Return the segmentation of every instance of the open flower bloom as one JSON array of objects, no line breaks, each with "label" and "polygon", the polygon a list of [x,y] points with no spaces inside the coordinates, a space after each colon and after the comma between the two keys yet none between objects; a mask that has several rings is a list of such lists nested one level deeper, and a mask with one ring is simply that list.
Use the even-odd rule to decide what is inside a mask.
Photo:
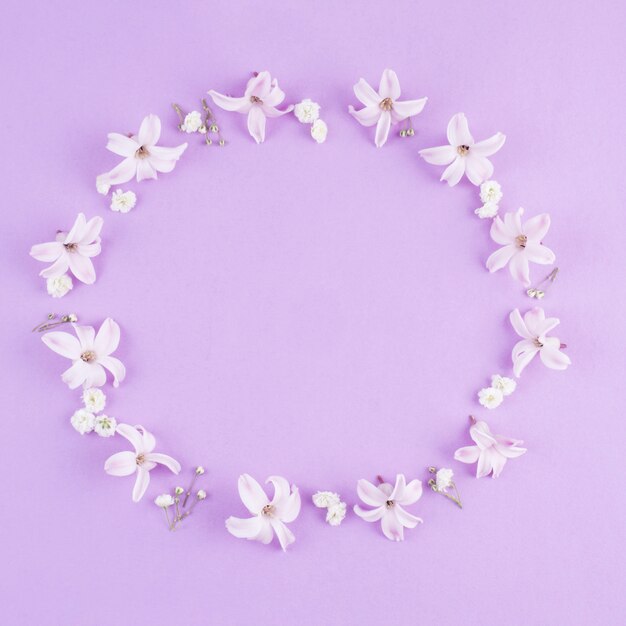
[{"label": "open flower bloom", "polygon": [[503,247],[491,254],[487,260],[486,267],[492,273],[503,268],[508,264],[511,275],[527,287],[530,285],[529,262],[545,265],[554,263],[556,258],[553,251],[541,243],[550,228],[550,214],[541,214],[530,219],[523,224],[521,220],[524,211],[521,207],[515,212],[506,213],[503,220],[498,216],[493,220],[490,231],[491,238]]},{"label": "open flower bloom", "polygon": [[476,475],[479,479],[492,473],[492,478],[496,478],[501,474],[507,459],[519,457],[528,450],[519,446],[523,441],[492,434],[485,421],[474,421],[470,429],[470,435],[476,445],[459,448],[454,455],[455,460],[469,464],[478,462]]},{"label": "open flower bloom", "polygon": [[244,95],[240,97],[230,97],[212,90],[208,92],[216,105],[225,110],[237,112],[248,116],[247,120],[248,130],[257,143],[263,143],[265,136],[266,118],[275,118],[290,112],[294,109],[294,105],[289,105],[284,111],[276,108],[285,98],[284,92],[279,88],[277,79],[272,80],[269,71],[262,71],[248,81]]},{"label": "open flower bloom", "polygon": [[560,350],[561,346],[560,339],[545,336],[561,322],[558,318],[546,318],[544,310],[538,306],[526,312],[523,319],[518,308],[511,312],[510,321],[515,331],[523,339],[514,346],[512,353],[512,358],[515,376],[519,377],[524,369],[538,352],[544,365],[552,369],[565,370],[571,363],[570,358]]},{"label": "open flower bloom", "polygon": [[108,192],[108,188],[112,185],[117,185],[125,183],[135,177],[138,182],[147,179],[157,179],[157,172],[167,173],[173,170],[176,163],[187,147],[187,143],[171,148],[156,145],[160,137],[161,131],[161,123],[158,116],[151,114],[143,119],[137,135],[128,136],[118,133],[108,133],[107,149],[120,156],[124,157],[123,161],[110,171],[97,177],[97,187]]},{"label": "open flower bloom", "polygon": [[113,374],[115,388],[125,377],[125,367],[119,359],[109,356],[118,348],[120,336],[120,329],[118,324],[110,318],[105,319],[96,335],[93,327],[73,325],[77,337],[62,331],[48,332],[42,336],[42,341],[55,352],[73,361],[73,365],[62,374],[62,379],[72,390],[82,385],[86,389],[92,387],[99,387],[104,385],[106,381],[106,373],[104,367]]},{"label": "open flower bloom", "polygon": [[125,451],[114,454],[105,461],[104,469],[109,474],[115,476],[127,476],[137,473],[132,495],[133,502],[139,502],[145,493],[150,481],[150,471],[158,464],[166,465],[175,475],[179,473],[181,469],[180,463],[170,456],[165,454],[153,452],[156,442],[155,437],[140,425],[134,427],[127,424],[119,424],[116,429],[117,433],[129,440],[136,451]]},{"label": "open flower bloom", "polygon": [[238,484],[238,490],[242,501],[253,517],[244,519],[230,516],[226,521],[226,528],[235,537],[258,541],[268,545],[272,540],[275,533],[283,550],[286,551],[287,547],[295,541],[295,537],[285,524],[294,521],[300,513],[301,501],[299,491],[295,485],[290,486],[288,481],[280,476],[270,476],[265,483],[271,482],[274,487],[274,497],[270,500],[263,489],[255,479],[246,473],[239,477]]},{"label": "open flower bloom", "polygon": [[404,475],[398,474],[396,480],[395,487],[388,483],[383,483],[377,486],[364,479],[359,480],[357,484],[357,493],[362,501],[375,508],[371,509],[363,509],[358,505],[354,505],[354,512],[367,522],[381,521],[382,531],[388,539],[401,542],[404,538],[404,527],[413,528],[424,521],[420,518],[416,517],[406,511],[402,506],[411,505],[418,501],[422,494],[422,482],[416,478],[407,484]]},{"label": "open flower bloom", "polygon": [[426,97],[417,100],[397,101],[401,94],[400,85],[396,73],[390,69],[384,69],[377,93],[362,77],[354,86],[354,92],[357,98],[365,107],[356,111],[353,106],[349,105],[349,113],[364,126],[372,126],[376,124],[375,145],[380,148],[386,143],[391,125],[418,114],[422,111],[427,101]]},{"label": "open flower bloom", "polygon": [[505,141],[505,135],[499,132],[489,138],[475,143],[469,129],[467,119],[463,113],[457,113],[451,119],[447,128],[447,137],[450,145],[431,148],[421,150],[419,154],[429,163],[437,165],[449,165],[440,177],[451,186],[456,185],[464,175],[475,185],[479,185],[489,179],[493,173],[493,165],[486,157],[493,155],[501,148]]},{"label": "open flower bloom", "polygon": [[63,276],[69,269],[77,279],[86,284],[93,284],[97,278],[91,258],[101,254],[101,240],[99,235],[103,225],[103,218],[95,217],[87,221],[84,213],[79,213],[69,233],[59,232],[55,241],[34,245],[30,251],[30,255],[38,260],[52,264],[40,272],[40,276],[47,278],[54,278]]}]

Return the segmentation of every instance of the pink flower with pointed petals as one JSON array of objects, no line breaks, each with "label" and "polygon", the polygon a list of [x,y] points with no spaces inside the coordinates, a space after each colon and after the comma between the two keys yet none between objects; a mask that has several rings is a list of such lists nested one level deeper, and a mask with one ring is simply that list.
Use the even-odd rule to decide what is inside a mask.
[{"label": "pink flower with pointed petals", "polygon": [[125,451],[114,454],[105,461],[104,470],[111,476],[127,476],[137,473],[132,495],[133,502],[139,502],[145,493],[150,481],[150,471],[160,464],[164,465],[175,474],[179,473],[181,469],[180,463],[169,455],[153,452],[157,441],[141,424],[134,427],[127,424],[118,424],[116,432],[126,438],[135,447],[135,452]]},{"label": "pink flower with pointed petals", "polygon": [[101,240],[99,235],[104,221],[101,217],[95,217],[87,221],[84,213],[79,213],[69,233],[59,232],[55,241],[32,246],[29,254],[37,260],[53,264],[40,272],[40,276],[46,278],[54,278],[64,275],[69,269],[77,279],[86,284],[93,284],[96,279],[96,273],[91,259],[101,253]]},{"label": "pink flower with pointed petals", "polygon": [[541,214],[528,220],[522,225],[521,218],[524,212],[524,208],[519,208],[515,213],[511,212],[505,214],[503,221],[498,215],[493,220],[490,232],[491,238],[503,247],[491,254],[487,260],[486,267],[492,273],[501,269],[508,264],[511,275],[527,287],[530,285],[529,262],[547,265],[554,263],[556,258],[554,252],[542,244],[542,240],[549,230],[550,224],[550,214]]},{"label": "pink flower with pointed petals", "polygon": [[511,458],[516,458],[524,454],[528,450],[519,446],[523,441],[492,434],[485,421],[477,421],[472,418],[473,422],[470,428],[470,435],[476,445],[459,448],[454,455],[455,460],[469,464],[478,462],[476,475],[477,479],[492,473],[493,478],[499,477],[507,460]]},{"label": "pink flower with pointed petals", "polygon": [[388,539],[401,542],[404,538],[404,528],[415,528],[419,523],[423,523],[422,519],[411,514],[404,510],[403,506],[410,505],[418,501],[422,494],[422,482],[416,478],[407,484],[404,475],[398,473],[395,486],[384,482],[377,487],[363,478],[357,482],[357,493],[362,501],[376,508],[370,509],[363,509],[358,505],[354,505],[354,512],[367,522],[375,522],[380,520],[383,533]]},{"label": "pink flower with pointed petals", "polygon": [[349,113],[363,126],[372,126],[376,124],[375,145],[380,148],[386,143],[391,125],[418,114],[422,111],[427,101],[426,97],[417,100],[397,101],[401,94],[400,85],[396,73],[390,69],[384,69],[377,93],[362,77],[354,86],[354,92],[357,98],[365,107],[356,111],[353,106],[349,105]]},{"label": "pink flower with pointed petals", "polygon": [[284,92],[279,88],[277,79],[272,79],[269,71],[262,71],[248,81],[244,95],[240,97],[230,97],[212,90],[208,92],[216,105],[227,111],[233,111],[243,114],[247,114],[248,131],[257,143],[263,143],[265,136],[266,118],[275,118],[290,112],[294,109],[294,105],[290,105],[283,111],[276,108],[285,98]]},{"label": "pink flower with pointed petals", "polygon": [[114,388],[125,378],[125,367],[119,359],[109,356],[118,348],[120,336],[120,329],[118,324],[110,318],[105,319],[96,335],[93,327],[73,324],[77,337],[65,332],[59,331],[49,332],[42,336],[42,341],[55,352],[73,361],[73,365],[62,374],[62,380],[72,389],[78,388],[81,384],[85,388],[104,386],[106,379],[106,373],[104,367],[114,375]]},{"label": "pink flower with pointed petals", "polygon": [[474,185],[479,185],[489,179],[493,173],[493,165],[486,157],[493,155],[503,146],[506,137],[503,133],[499,132],[489,138],[479,142],[475,142],[469,130],[467,119],[463,113],[457,113],[451,119],[447,128],[447,134],[449,145],[420,150],[419,154],[429,163],[437,165],[448,165],[440,180],[446,180],[449,186],[455,186],[465,174]]},{"label": "pink flower with pointed petals", "polygon": [[169,148],[156,145],[160,137],[161,131],[161,123],[158,116],[151,114],[144,118],[137,134],[129,136],[118,133],[108,133],[107,149],[125,159],[110,171],[97,177],[97,187],[107,190],[111,186],[125,183],[135,177],[138,182],[147,179],[158,179],[158,172],[167,173],[172,171],[188,144],[184,143],[176,147]]},{"label": "pink flower with pointed petals", "polygon": [[526,312],[523,319],[518,308],[511,312],[510,321],[516,333],[523,339],[516,344],[512,351],[512,359],[514,367],[514,374],[518,377],[538,352],[542,362],[551,369],[564,370],[571,364],[570,358],[560,350],[562,345],[559,339],[555,337],[546,337],[547,333],[554,329],[561,321],[557,318],[546,318],[544,310],[538,306]]},{"label": "pink flower with pointed petals", "polygon": [[254,517],[248,518],[229,517],[226,521],[226,528],[235,537],[258,541],[268,545],[272,540],[275,533],[284,552],[287,547],[295,541],[295,537],[285,524],[295,520],[299,514],[301,506],[301,501],[299,491],[295,485],[290,486],[288,481],[280,476],[271,476],[265,481],[274,485],[274,497],[270,500],[263,489],[255,479],[246,473],[239,477],[238,484],[239,494],[243,503]]}]

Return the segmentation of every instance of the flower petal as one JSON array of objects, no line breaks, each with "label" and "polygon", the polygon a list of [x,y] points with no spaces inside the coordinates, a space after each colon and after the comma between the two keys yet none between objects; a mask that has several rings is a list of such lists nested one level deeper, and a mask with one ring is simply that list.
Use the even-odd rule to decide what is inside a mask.
[{"label": "flower petal", "polygon": [[478,460],[480,453],[480,448],[477,446],[468,446],[457,449],[454,454],[454,459],[461,462],[471,464],[469,463],[474,463]]},{"label": "flower petal", "polygon": [[156,446],[156,440],[153,434],[141,425],[135,425],[135,427],[140,433],[142,437],[142,448],[145,453],[152,452]]},{"label": "flower petal", "polygon": [[273,79],[271,84],[271,88],[269,93],[263,100],[263,104],[270,107],[276,107],[284,101],[285,97],[285,93],[279,87],[277,79]]},{"label": "flower petal", "polygon": [[492,470],[492,457],[498,453],[490,448],[482,449],[478,461],[476,473],[476,477],[479,478],[489,475]]},{"label": "flower petal", "polygon": [[377,123],[375,137],[375,143],[377,147],[382,147],[386,143],[388,136],[391,124],[391,115],[389,111],[382,111],[379,119]]},{"label": "flower petal", "polygon": [[274,107],[264,104],[260,107],[267,118],[276,118],[291,112],[294,108],[294,105],[289,105],[285,110],[280,110]]},{"label": "flower petal", "polygon": [[94,328],[90,326],[74,324],[74,330],[77,336],[81,346],[81,351],[89,351],[94,349],[94,345],[95,333]]},{"label": "flower petal", "polygon": [[419,150],[419,155],[428,163],[436,165],[448,165],[457,158],[458,154],[455,148],[449,145],[442,146]]},{"label": "flower petal", "polygon": [[78,244],[77,250],[79,255],[91,258],[98,256],[101,252],[101,243],[93,243],[91,244]]},{"label": "flower petal", "polygon": [[42,277],[47,278],[51,278],[61,276],[67,272],[69,268],[69,259],[68,261],[69,254],[63,250],[60,257],[51,265],[44,269],[38,274]]},{"label": "flower petal", "polygon": [[388,497],[377,487],[365,479],[360,479],[357,483],[357,494],[362,501],[371,506],[377,506],[384,505]]},{"label": "flower petal", "polygon": [[187,141],[177,146],[171,147],[155,146],[151,147],[149,161],[154,165],[163,161],[178,161],[188,146]]},{"label": "flower petal", "polygon": [[81,238],[75,243],[82,244],[90,244],[94,242],[98,239],[100,233],[103,226],[104,221],[102,217],[96,216],[87,221]]},{"label": "flower petal", "polygon": [[512,277],[522,283],[526,287],[530,287],[530,269],[527,255],[522,252],[512,256],[509,263],[509,270]]},{"label": "flower petal", "polygon": [[509,318],[511,324],[516,333],[523,338],[531,340],[534,339],[534,335],[530,332],[525,322],[520,313],[519,309],[515,309],[510,313]]},{"label": "flower petal", "polygon": [[274,496],[270,503],[274,506],[278,507],[285,503],[290,493],[290,486],[288,481],[283,476],[271,476],[266,480],[266,484],[271,482],[274,488]]},{"label": "flower petal", "polygon": [[[543,308],[539,307],[533,307],[524,314],[524,323],[530,334],[530,338],[537,338],[541,334],[541,330],[545,328],[545,312]],[[558,319],[557,324],[551,325],[552,328],[558,324]]]},{"label": "flower petal", "polygon": [[523,442],[519,440],[513,440],[500,436],[496,436],[497,441],[496,448],[500,454],[507,458],[516,458],[527,452],[527,449],[519,446]]},{"label": "flower petal", "polygon": [[120,327],[112,318],[106,318],[99,329],[93,345],[95,351],[98,356],[107,356],[114,352],[118,348],[120,337]]},{"label": "flower petal", "polygon": [[56,353],[73,360],[79,359],[82,352],[79,340],[74,336],[68,333],[60,331],[47,332],[42,337],[43,343]]},{"label": "flower petal", "polygon": [[104,469],[106,473],[115,476],[125,476],[133,474],[137,470],[136,455],[128,450],[111,455],[105,462]]},{"label": "flower petal", "polygon": [[292,492],[289,496],[284,504],[277,508],[278,515],[281,520],[287,523],[291,522],[297,518],[300,512],[301,506],[301,499],[298,487],[292,486]]},{"label": "flower petal", "polygon": [[245,96],[249,99],[253,96],[257,97],[263,100],[269,95],[272,85],[272,81],[270,73],[266,70],[258,73],[248,81],[245,92]]},{"label": "flower petal", "polygon": [[397,515],[394,507],[386,510],[381,521],[381,527],[384,534],[387,538],[393,541],[402,541],[404,538],[404,528]]},{"label": "flower petal", "polygon": [[556,346],[561,344],[557,338],[548,338],[548,340],[558,345],[550,345],[548,342],[540,350],[540,357],[543,363],[549,368],[559,370],[565,370],[571,363],[569,356],[564,353]]},{"label": "flower petal", "polygon": [[100,175],[104,177],[109,185],[117,185],[125,183],[132,179],[136,175],[137,167],[139,160],[132,156],[125,159],[107,173]]},{"label": "flower petal", "polygon": [[462,178],[465,171],[465,159],[458,155],[453,162],[449,165],[443,173],[440,179],[442,181],[446,180],[450,187],[455,186]]},{"label": "flower petal", "polygon": [[113,386],[118,388],[119,383],[123,381],[126,375],[126,369],[122,362],[117,358],[110,356],[105,356],[98,359],[99,363],[113,374],[114,377]]},{"label": "flower petal", "polygon": [[360,78],[353,88],[357,99],[368,108],[374,106],[378,108],[383,98],[362,78]]},{"label": "flower petal", "polygon": [[507,245],[513,243],[518,234],[518,233],[512,231],[508,225],[498,216],[496,216],[491,224],[490,235],[493,241],[502,245]]},{"label": "flower petal", "polygon": [[141,146],[154,146],[159,140],[161,132],[161,122],[158,116],[150,114],[144,118],[141,124],[137,137],[137,143]]},{"label": "flower petal", "polygon": [[177,475],[181,470],[181,466],[179,462],[172,457],[163,453],[149,452],[145,456],[146,461],[164,465],[172,472]]},{"label": "flower petal", "polygon": [[149,484],[150,480],[150,476],[149,471],[139,465],[137,468],[137,475],[134,487],[133,489],[132,498],[134,502],[139,502],[145,493]]},{"label": "flower petal", "polygon": [[469,131],[468,122],[464,114],[462,113],[456,113],[451,119],[447,128],[447,137],[450,144],[455,148],[462,145],[471,146],[474,144],[474,140]]},{"label": "flower petal", "polygon": [[470,435],[473,440],[481,450],[489,448],[494,445],[496,441],[489,428],[486,422],[482,421],[478,421],[470,427]]},{"label": "flower petal", "polygon": [[250,512],[255,515],[261,513],[263,507],[269,503],[269,499],[257,481],[253,477],[248,474],[242,474],[238,480],[238,489],[240,497],[243,503]]},{"label": "flower petal", "polygon": [[394,488],[389,498],[390,500],[399,501],[404,500],[404,492],[406,485],[406,480],[404,474],[397,474],[395,483]]},{"label": "flower petal", "polygon": [[423,109],[428,99],[427,97],[419,99],[400,102],[394,102],[392,112],[392,119],[395,124],[405,119],[419,114]]},{"label": "flower petal", "polygon": [[395,71],[389,69],[385,69],[382,74],[379,87],[379,94],[381,99],[390,98],[394,101],[400,97],[401,93],[400,84]]},{"label": "flower petal", "polygon": [[527,220],[524,225],[523,230],[524,234],[531,240],[534,242],[541,242],[547,233],[550,227],[551,221],[550,215],[546,213],[543,213]]},{"label": "flower petal", "polygon": [[85,388],[96,387],[102,387],[106,382],[106,375],[105,371],[99,363],[86,363],[85,372],[86,375],[83,383]]},{"label": "flower petal", "polygon": [[125,423],[117,424],[116,432],[128,440],[133,446],[138,455],[144,453],[143,444],[143,439],[141,433],[134,427]]},{"label": "flower petal", "polygon": [[556,259],[555,253],[546,246],[539,244],[535,244],[527,243],[524,251],[529,261],[539,264],[548,265],[553,264]]},{"label": "flower petal", "polygon": [[518,250],[515,245],[505,245],[491,254],[486,261],[486,268],[492,273],[505,267],[512,257]]},{"label": "flower petal", "polygon": [[210,90],[208,93],[211,97],[216,105],[225,110],[228,111],[238,112],[244,114],[248,112],[252,106],[249,97],[233,97],[227,96],[213,90]]},{"label": "flower petal", "polygon": [[62,374],[62,381],[67,384],[70,389],[76,389],[84,383],[88,376],[89,372],[89,368],[88,364],[79,359],[75,363]]},{"label": "flower petal", "polygon": [[360,110],[356,110],[350,104],[347,111],[362,125],[368,127],[375,125],[378,121],[382,113],[381,109],[377,105],[373,106],[367,106]]},{"label": "flower petal", "polygon": [[55,262],[63,253],[64,249],[62,243],[54,241],[56,242],[51,242],[33,245],[30,251],[30,255],[37,260],[44,262]]},{"label": "flower petal", "polygon": [[353,509],[356,515],[368,522],[374,522],[380,520],[384,514],[386,510],[385,506],[383,505],[373,509],[368,510],[364,509],[358,505],[354,505]]},{"label": "flower petal", "polygon": [[496,446],[493,450],[491,455],[492,477],[497,478],[499,477],[507,461],[507,457],[503,456]]},{"label": "flower petal", "polygon": [[491,177],[494,169],[492,163],[486,158],[474,153],[473,146],[465,158],[466,162],[465,168],[465,172],[469,180],[475,185],[480,185]]},{"label": "flower petal", "polygon": [[520,377],[521,373],[532,360],[539,350],[532,340],[524,339],[516,343],[512,351],[512,357],[514,373],[516,377]]},{"label": "flower petal", "polygon": [[141,182],[143,180],[154,179],[158,178],[157,172],[152,164],[150,158],[147,159],[137,160],[136,174],[136,178],[137,182]]},{"label": "flower petal", "polygon": [[231,516],[226,521],[226,527],[229,533],[238,538],[243,538],[251,540],[257,539],[261,532],[263,524],[263,519],[259,516],[244,519]]},{"label": "flower petal", "polygon": [[280,544],[283,551],[287,550],[288,546],[295,542],[295,537],[293,534],[283,522],[278,519],[274,518],[270,518],[270,523],[278,539]]},{"label": "flower petal", "polygon": [[398,499],[399,503],[403,505],[408,505],[413,504],[421,498],[423,490],[422,484],[421,480],[415,479],[405,485],[404,492],[402,499]]},{"label": "flower petal", "polygon": [[89,257],[83,256],[76,252],[68,254],[69,269],[77,279],[86,284],[93,284],[96,279],[96,272],[93,263]]},{"label": "flower petal", "polygon": [[400,505],[396,504],[395,508],[395,512],[399,522],[405,527],[410,528],[415,528],[418,524],[423,523],[422,519],[413,515],[407,511]]},{"label": "flower petal", "polygon": [[504,145],[506,137],[503,133],[499,132],[489,138],[473,144],[471,148],[472,152],[483,157],[487,157],[496,153]]},{"label": "flower petal", "polygon": [[252,106],[248,114],[247,123],[249,132],[258,144],[263,142],[265,138],[265,132],[266,118],[263,111],[260,106]]},{"label": "flower petal", "polygon": [[120,156],[127,157],[132,157],[140,147],[136,140],[120,133],[109,133],[106,148],[110,151]]}]

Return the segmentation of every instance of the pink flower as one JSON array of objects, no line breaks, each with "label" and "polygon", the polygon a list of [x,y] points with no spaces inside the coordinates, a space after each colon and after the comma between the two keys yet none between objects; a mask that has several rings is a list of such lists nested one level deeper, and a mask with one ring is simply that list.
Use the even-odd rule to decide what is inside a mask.
[{"label": "pink flower", "polygon": [[110,355],[117,349],[120,337],[120,329],[118,324],[110,318],[105,319],[96,335],[93,327],[73,325],[77,338],[68,333],[60,331],[49,332],[42,336],[42,341],[53,351],[73,361],[73,365],[62,374],[62,379],[72,390],[82,385],[86,388],[103,386],[106,381],[105,367],[115,376],[113,384],[116,388],[126,375],[125,367],[120,360]]},{"label": "pink flower", "polygon": [[284,92],[279,88],[277,79],[272,80],[269,71],[262,71],[248,81],[244,95],[240,97],[230,97],[212,90],[208,92],[217,106],[228,111],[235,111],[239,113],[248,115],[247,121],[249,134],[259,143],[265,140],[265,132],[266,118],[274,118],[293,111],[294,105],[290,105],[283,111],[276,108],[285,98]]},{"label": "pink flower", "polygon": [[137,473],[135,484],[133,489],[132,498],[134,502],[139,502],[145,493],[150,481],[150,471],[158,464],[166,465],[175,475],[179,473],[181,469],[179,462],[165,454],[153,452],[156,442],[155,437],[140,425],[134,427],[127,424],[119,424],[115,431],[129,440],[135,449],[135,452],[125,451],[114,454],[105,461],[104,470],[112,476],[128,476]]},{"label": "pink flower", "polygon": [[118,133],[108,133],[107,149],[120,156],[124,157],[123,161],[110,171],[97,177],[97,186],[107,190],[109,186],[123,184],[135,177],[138,182],[147,179],[157,179],[157,172],[167,173],[172,171],[188,144],[184,143],[174,148],[161,147],[156,145],[160,137],[161,131],[161,123],[158,116],[151,114],[143,119],[137,135],[128,136]]},{"label": "pink flower", "polygon": [[79,213],[69,233],[59,232],[55,241],[34,245],[30,251],[30,255],[40,261],[47,262],[53,264],[40,272],[40,276],[47,278],[54,278],[64,275],[69,269],[77,279],[87,284],[93,284],[97,278],[91,258],[100,254],[101,248],[99,235],[104,221],[101,217],[95,217],[87,221],[84,213]]},{"label": "pink flower", "polygon": [[454,455],[455,460],[465,463],[473,463],[478,462],[476,475],[477,479],[492,473],[492,478],[496,478],[501,474],[507,459],[519,457],[528,450],[519,446],[523,441],[492,434],[484,421],[477,421],[472,418],[473,422],[470,428],[470,435],[476,445],[459,448]]},{"label": "pink flower", "polygon": [[362,78],[354,85],[354,92],[358,100],[366,106],[357,112],[351,104],[348,109],[350,114],[364,126],[372,126],[376,123],[375,145],[380,148],[386,143],[391,125],[418,114],[422,111],[427,101],[426,97],[417,100],[397,101],[401,94],[400,85],[396,74],[393,70],[385,69],[382,74],[378,93]]},{"label": "pink flower", "polygon": [[447,128],[447,135],[450,145],[420,150],[419,154],[429,163],[437,165],[448,165],[441,177],[441,181],[446,180],[449,186],[455,186],[465,174],[474,185],[479,185],[489,179],[493,173],[493,165],[486,157],[493,155],[501,148],[505,141],[505,135],[499,132],[487,139],[475,143],[469,129],[467,119],[463,113],[457,113],[451,119]]},{"label": "pink flower", "polygon": [[560,350],[562,344],[558,338],[545,336],[561,322],[558,318],[546,318],[544,310],[538,306],[527,312],[522,319],[520,312],[517,308],[510,315],[510,321],[516,333],[523,339],[516,344],[512,351],[512,358],[514,366],[514,373],[518,378],[524,369],[538,352],[544,365],[552,369],[565,370],[571,363],[570,358]]},{"label": "pink flower", "polygon": [[519,208],[515,213],[511,212],[505,214],[503,221],[498,215],[493,220],[490,233],[492,239],[503,247],[491,254],[487,260],[486,267],[492,273],[503,268],[508,263],[510,272],[513,277],[523,283],[527,288],[530,284],[529,262],[545,265],[554,263],[556,258],[552,250],[540,243],[550,228],[550,214],[542,214],[528,220],[522,226],[521,218],[524,212],[524,208]]},{"label": "pink flower", "polygon": [[404,510],[401,505],[411,505],[418,501],[422,494],[422,482],[416,479],[407,484],[404,475],[398,473],[395,486],[384,482],[377,487],[363,478],[357,482],[357,493],[362,501],[376,508],[365,510],[358,505],[354,505],[354,512],[367,522],[375,522],[380,520],[383,533],[389,540],[400,541],[404,539],[404,527],[413,528],[424,521],[420,518],[416,517]]},{"label": "pink flower", "polygon": [[290,487],[287,480],[280,476],[270,476],[265,483],[271,482],[274,487],[274,498],[270,501],[263,489],[255,479],[246,473],[239,477],[238,484],[239,495],[242,501],[253,517],[244,519],[230,516],[226,521],[226,528],[235,537],[258,541],[268,545],[272,540],[275,533],[284,552],[287,547],[295,541],[295,537],[285,524],[294,521],[300,513],[301,501],[299,492],[295,484]]}]

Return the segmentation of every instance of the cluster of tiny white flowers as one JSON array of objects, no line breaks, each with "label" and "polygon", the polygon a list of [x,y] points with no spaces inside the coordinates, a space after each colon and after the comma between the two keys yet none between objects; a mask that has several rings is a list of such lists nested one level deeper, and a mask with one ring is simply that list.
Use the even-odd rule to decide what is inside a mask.
[{"label": "cluster of tiny white flowers", "polygon": [[513,379],[494,374],[491,378],[491,387],[481,389],[478,393],[479,403],[486,408],[493,409],[500,405],[503,401],[504,397],[511,395],[516,388],[517,383]]},{"label": "cluster of tiny white flowers", "polygon": [[98,414],[106,407],[106,397],[102,390],[95,388],[84,389],[82,396],[84,407],[76,411],[72,416],[70,420],[74,429],[82,435],[92,432],[96,432],[100,437],[109,437],[115,434],[117,423],[115,418],[102,414]]},{"label": "cluster of tiny white flowers", "polygon": [[341,501],[339,494],[327,491],[318,492],[312,496],[312,500],[315,506],[319,508],[327,508],[326,521],[330,526],[339,526],[345,517],[346,515],[347,507],[346,503]]},{"label": "cluster of tiny white flowers", "polygon": [[311,125],[311,137],[318,143],[323,143],[327,138],[328,128],[325,122],[319,118],[320,108],[319,104],[307,98],[294,106],[294,114],[301,123]]},{"label": "cluster of tiny white flowers", "polygon": [[207,129],[203,122],[201,112],[193,110],[186,115],[183,122],[180,126],[181,130],[189,134],[196,132],[199,132],[206,135]]},{"label": "cluster of tiny white flowers", "polygon": [[500,184],[494,180],[490,180],[481,184],[480,189],[480,196],[483,206],[475,210],[475,214],[482,219],[495,217],[497,215],[499,207],[499,203],[503,196]]},{"label": "cluster of tiny white flowers", "polygon": [[436,473],[435,479],[437,491],[445,493],[453,484],[453,470],[446,468],[440,468]]},{"label": "cluster of tiny white flowers", "polygon": [[60,298],[66,295],[73,287],[72,277],[67,274],[62,274],[64,275],[46,279],[46,285],[48,294],[54,298]]},{"label": "cluster of tiny white flowers", "polygon": [[163,508],[167,508],[174,505],[175,502],[173,497],[169,494],[161,494],[155,498],[154,503],[159,507]]},{"label": "cluster of tiny white flowers", "polygon": [[132,191],[128,191],[124,192],[118,189],[113,192],[110,206],[111,210],[123,213],[127,213],[135,207],[137,198],[135,193]]}]

